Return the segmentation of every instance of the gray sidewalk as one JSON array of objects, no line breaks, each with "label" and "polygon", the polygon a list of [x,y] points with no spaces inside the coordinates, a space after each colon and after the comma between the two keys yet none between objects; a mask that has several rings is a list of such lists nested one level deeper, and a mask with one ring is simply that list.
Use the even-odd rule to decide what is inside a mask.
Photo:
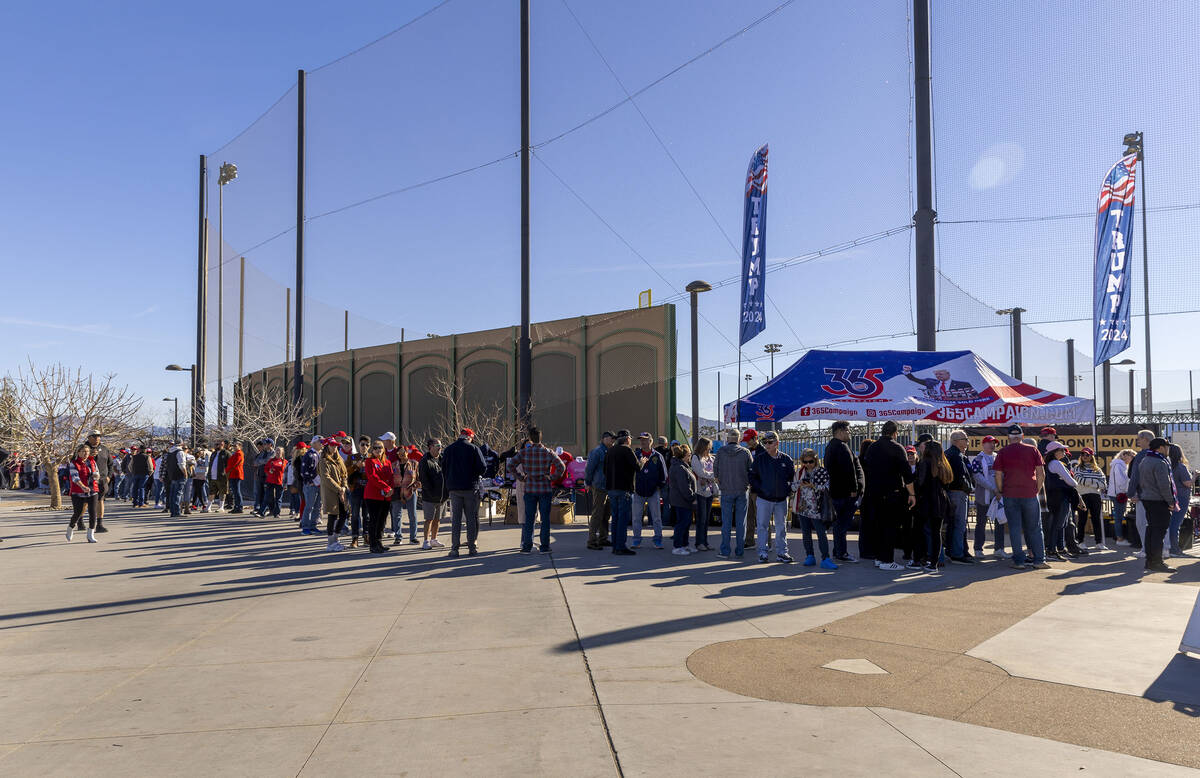
[{"label": "gray sidewalk", "polygon": [[[64,541],[66,514],[0,507],[0,576],[0,773],[16,775],[617,775],[823,774],[974,775],[1025,775],[1191,775],[1187,769],[1106,751],[885,708],[806,705],[743,696],[696,679],[685,662],[696,650],[725,641],[782,638],[947,586],[928,577],[895,579],[859,565],[828,574],[801,567],[675,557],[648,549],[629,559],[586,550],[582,526],[556,531],[553,556],[516,554],[517,528],[496,526],[481,533],[481,556],[454,559],[406,545],[382,558],[359,552],[325,553],[323,537],[302,537],[288,520],[205,514],[175,520],[111,503],[101,544]],[[950,571],[964,579],[981,571]]]}]

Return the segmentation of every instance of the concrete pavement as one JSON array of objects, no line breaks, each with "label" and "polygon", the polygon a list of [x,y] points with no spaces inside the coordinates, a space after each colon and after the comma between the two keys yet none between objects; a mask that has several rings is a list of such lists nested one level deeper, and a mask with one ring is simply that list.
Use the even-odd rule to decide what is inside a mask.
[{"label": "concrete pavement", "polygon": [[[553,556],[518,555],[518,529],[497,524],[481,532],[481,556],[452,559],[408,545],[381,558],[360,552],[325,553],[323,537],[301,537],[291,521],[207,514],[177,519],[108,502],[110,531],[96,544],[64,541],[66,515],[0,506],[0,742],[0,773],[18,775],[576,775],[859,774],[1009,775],[1018,761],[1023,774],[1191,775],[1186,767],[844,698],[802,705],[779,695],[730,690],[742,677],[763,677],[766,689],[788,688],[787,665],[763,663],[751,646],[842,627],[843,640],[886,642],[903,630],[889,610],[920,598],[971,591],[975,576],[1007,593],[1006,579],[980,571],[954,569],[939,582],[925,576],[895,577],[852,565],[832,573],[794,566],[685,557],[648,549],[629,559],[585,550],[585,527],[556,528]],[[987,622],[990,637],[1018,628],[1043,605],[996,619],[989,610],[966,623]],[[984,641],[950,640],[955,654],[1008,678],[1010,670],[962,655]],[[688,670],[710,651],[740,645],[699,673]],[[893,641],[900,656],[918,656],[922,645]],[[1072,661],[1093,649],[1081,644],[1064,649]],[[847,678],[886,679],[896,675],[857,675],[821,669]],[[1086,692],[1143,701],[1142,697],[1087,688]],[[1194,712],[1171,710],[1192,726]]]}]

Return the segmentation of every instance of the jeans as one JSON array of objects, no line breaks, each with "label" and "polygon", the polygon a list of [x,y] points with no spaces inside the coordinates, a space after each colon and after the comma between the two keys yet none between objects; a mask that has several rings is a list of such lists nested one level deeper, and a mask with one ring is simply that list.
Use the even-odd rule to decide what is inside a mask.
[{"label": "jeans", "polygon": [[948,529],[950,552],[952,557],[961,558],[967,555],[966,536],[968,509],[968,494],[964,491],[952,490],[947,492],[954,510],[954,522],[952,527]]},{"label": "jeans", "polygon": [[693,510],[690,508],[683,508],[676,506],[672,506],[674,517],[673,548],[687,548],[689,544],[689,536],[692,519]]},{"label": "jeans", "polygon": [[303,488],[304,508],[300,523],[301,530],[307,529],[314,531],[316,530],[320,514],[320,489],[319,485],[305,485]]},{"label": "jeans", "polygon": [[1163,565],[1163,546],[1171,518],[1170,504],[1164,501],[1139,500],[1138,506],[1143,509],[1146,519],[1146,531],[1144,537],[1145,565],[1147,569]]},{"label": "jeans", "polygon": [[541,515],[540,534],[539,542],[541,550],[546,551],[550,548],[551,533],[550,526],[551,502],[552,494],[548,492],[543,494],[532,494],[527,490],[523,496],[525,510],[523,520],[521,538],[521,551],[532,551],[534,522],[539,510]]},{"label": "jeans", "polygon": [[[458,551],[459,547],[464,518],[466,523],[467,545],[470,550],[475,550],[479,528],[478,513],[479,498],[477,489],[450,491],[452,544],[452,551]],[[526,514],[526,521],[530,520]]]},{"label": "jeans", "polygon": [[126,486],[128,479],[126,475],[122,474],[118,474],[114,480],[114,496],[118,499],[122,499],[126,498]]},{"label": "jeans", "polygon": [[1146,544],[1147,526],[1147,518],[1145,508],[1143,501],[1139,500],[1135,505],[1135,525],[1138,535],[1142,542],[1143,550],[1148,551]]},{"label": "jeans", "polygon": [[708,527],[712,510],[713,497],[698,495],[695,499],[695,542],[697,546],[708,546]]},{"label": "jeans", "polygon": [[[984,544],[986,536],[987,520],[987,513],[992,499],[999,499],[984,496],[984,493],[977,492],[975,505],[976,511],[976,520],[974,546],[976,555],[982,555],[984,551]],[[1003,552],[1005,545],[1005,524],[996,523],[994,527],[994,550],[998,553]]]},{"label": "jeans", "polygon": [[611,527],[613,553],[627,549],[627,533],[630,525],[632,496],[630,492],[615,490],[608,490],[607,495],[612,516]]},{"label": "jeans", "polygon": [[151,495],[156,508],[161,506],[164,500],[163,493],[163,481],[154,478],[151,489]]},{"label": "jeans", "polygon": [[773,518],[775,522],[775,550],[777,559],[788,554],[787,537],[787,501],[783,500],[776,502],[757,497],[757,550],[760,558],[766,558],[770,523]]},{"label": "jeans", "polygon": [[589,521],[589,530],[588,543],[590,547],[601,547],[607,538],[610,513],[609,504],[606,489],[592,488],[592,509]]},{"label": "jeans", "polygon": [[411,541],[416,542],[417,538],[416,497],[415,493],[406,500],[398,499],[392,500],[390,509],[391,519],[391,532],[397,540],[403,536],[403,514],[406,509],[409,517],[409,537]]},{"label": "jeans", "polygon": [[184,480],[176,480],[171,482],[167,486],[167,495],[166,500],[169,511],[171,517],[177,517],[181,515],[181,501],[184,485]]},{"label": "jeans", "polygon": [[813,535],[815,531],[822,560],[829,558],[829,546],[825,522],[818,518],[811,517],[801,514],[799,518],[802,526],[804,548],[807,556],[814,556]]},{"label": "jeans", "polygon": [[833,518],[832,532],[833,536],[833,554],[835,558],[842,559],[848,556],[847,534],[851,524],[857,503],[857,498],[853,497],[832,498]]},{"label": "jeans", "polygon": [[1047,506],[1049,510],[1049,522],[1046,528],[1045,537],[1045,553],[1057,553],[1065,550],[1065,531],[1069,515],[1072,510],[1068,495],[1060,491],[1054,491],[1047,495]]},{"label": "jeans", "polygon": [[744,552],[744,540],[748,493],[744,490],[737,493],[726,493],[721,496],[721,514],[722,520],[720,554],[728,557],[731,552],[731,531],[734,536],[734,554],[740,558]]},{"label": "jeans", "polygon": [[357,488],[349,491],[349,496],[348,501],[350,510],[351,537],[356,540],[362,532],[363,524],[362,520],[363,516],[364,488]]},{"label": "jeans", "polygon": [[657,544],[661,544],[663,532],[663,525],[661,515],[661,501],[657,492],[647,497],[635,494],[632,495],[632,510],[634,546],[640,545],[643,525],[643,510],[648,508],[654,532],[653,540]]},{"label": "jeans", "polygon": [[193,487],[192,491],[193,499],[193,504],[197,505],[201,510],[209,505],[208,484],[206,480],[193,479]]},{"label": "jeans", "polygon": [[190,507],[193,503],[193,496],[192,492],[194,480],[190,478],[187,478],[182,481],[183,486],[181,506],[184,510],[188,510],[190,513]]},{"label": "jeans", "polygon": [[242,479],[237,479],[229,478],[228,483],[229,493],[232,500],[232,510],[236,512],[241,512],[243,508]]},{"label": "jeans", "polygon": [[148,475],[132,475],[131,498],[132,505],[136,507],[144,506],[146,501],[146,484],[148,479]]},{"label": "jeans", "polygon": [[1167,534],[1169,549],[1172,555],[1180,556],[1183,552],[1180,546],[1179,539],[1180,530],[1183,520],[1186,518],[1188,510],[1188,495],[1181,492],[1179,499],[1180,509],[1172,513]]},{"label": "jeans", "polygon": [[264,515],[267,512],[268,502],[266,485],[265,480],[260,474],[256,478],[254,511]]},{"label": "jeans", "polygon": [[1004,508],[1011,539],[1014,563],[1023,564],[1029,561],[1023,544],[1027,542],[1033,555],[1032,563],[1044,564],[1045,554],[1040,518],[1040,505],[1037,497],[1025,498],[1004,497]]},{"label": "jeans", "polygon": [[266,484],[266,495],[265,500],[264,513],[269,513],[273,517],[279,517],[281,509],[282,484]]},{"label": "jeans", "polygon": [[365,498],[363,508],[366,518],[365,534],[370,548],[376,548],[381,546],[382,533],[387,517],[389,501]]}]

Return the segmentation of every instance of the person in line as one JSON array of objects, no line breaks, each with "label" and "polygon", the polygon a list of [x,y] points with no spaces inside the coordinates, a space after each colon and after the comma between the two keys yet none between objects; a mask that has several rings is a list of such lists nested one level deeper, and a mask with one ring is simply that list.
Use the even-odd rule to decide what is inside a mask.
[{"label": "person in line", "polygon": [[974,559],[967,551],[966,537],[968,517],[968,496],[975,488],[964,453],[969,442],[967,433],[960,428],[951,432],[949,439],[950,445],[943,454],[951,467],[953,478],[946,489],[953,509],[952,523],[947,524],[948,544],[950,548],[950,561],[959,564],[974,564]]},{"label": "person in line", "polygon": [[[669,500],[669,485],[665,480],[659,489],[658,495],[660,499],[661,507],[660,515],[665,526],[674,528],[674,513]],[[680,442],[673,440],[668,443],[666,436],[659,436],[655,437],[654,449],[660,456],[668,474],[671,461],[673,447]]]},{"label": "person in line", "polygon": [[228,440],[221,440],[216,443],[210,456],[206,474],[209,495],[208,512],[224,512],[226,499],[228,495],[228,477],[226,471],[226,467],[230,453]]},{"label": "person in line", "polygon": [[631,521],[633,494],[636,476],[639,471],[638,459],[632,448],[631,432],[622,428],[616,432],[614,437],[615,443],[605,456],[605,480],[612,517],[611,530],[612,555],[631,556],[637,553],[627,546],[627,535]]},{"label": "person in line", "polygon": [[174,441],[163,457],[162,472],[167,491],[166,501],[170,517],[177,518],[181,516],[181,506],[185,481],[188,480],[186,458],[180,441]]},{"label": "person in line", "polygon": [[392,546],[403,544],[403,524],[404,512],[408,508],[410,519],[410,542],[416,543],[416,521],[414,505],[410,505],[410,497],[415,501],[415,491],[417,479],[416,467],[410,463],[406,447],[399,445],[397,436],[389,430],[379,437],[385,448],[385,455],[393,470],[393,490],[391,494],[389,510],[391,519],[390,532],[393,538]]},{"label": "person in line", "polygon": [[101,442],[101,434],[98,430],[92,429],[85,441],[91,450],[93,460],[96,464],[98,479],[98,490],[96,525],[95,532],[99,534],[108,532],[103,523],[105,513],[104,504],[110,483],[112,468],[112,455],[108,448]]},{"label": "person in line", "polygon": [[914,550],[914,558],[906,567],[910,569],[919,569],[932,574],[938,573],[940,560],[943,552],[942,531],[943,525],[956,519],[956,508],[948,488],[954,481],[953,467],[938,441],[929,440],[923,445],[915,476],[916,512],[923,530],[925,545]]},{"label": "person in line", "polygon": [[[974,535],[974,544],[975,556],[980,559],[983,555],[989,511],[993,501],[997,499],[997,491],[994,470],[996,438],[988,434],[982,440],[980,453],[970,460],[969,467],[974,484],[974,493],[976,516]],[[1005,550],[1005,524],[996,521],[993,528],[994,556],[999,559],[1005,559],[1011,557]]]},{"label": "person in line", "polygon": [[326,517],[327,551],[341,551],[346,549],[339,541],[339,535],[345,526],[348,514],[345,502],[345,494],[347,483],[347,472],[339,451],[340,447],[339,441],[333,438],[327,438],[322,441],[323,446],[318,465],[318,472],[320,481],[321,499]]},{"label": "person in line", "polygon": [[638,436],[640,447],[637,453],[639,468],[634,486],[634,494],[632,502],[633,522],[633,540],[631,546],[634,550],[639,548],[642,541],[643,517],[648,512],[653,528],[653,545],[655,549],[663,549],[662,490],[668,483],[668,462],[653,446],[653,439],[649,432],[643,432]]},{"label": "person in line", "polygon": [[253,459],[253,482],[255,498],[252,514],[263,518],[267,512],[267,493],[265,477],[265,463],[275,456],[275,446],[273,438],[265,438],[256,442],[256,453]]},{"label": "person in line", "polygon": [[712,452],[712,440],[702,436],[697,438],[697,447],[692,456],[691,463],[692,471],[697,481],[694,519],[696,528],[695,533],[695,550],[707,552],[711,550],[708,541],[708,532],[714,498],[720,494],[715,475],[715,458]]},{"label": "person in line", "polygon": [[542,430],[532,425],[527,432],[527,443],[511,460],[512,466],[517,469],[525,485],[523,497],[524,507],[520,553],[532,554],[534,522],[539,512],[541,516],[539,547],[540,553],[549,553],[551,537],[551,500],[554,490],[554,485],[565,473],[565,464],[555,453],[542,444]]},{"label": "person in line", "polygon": [[273,457],[264,465],[264,475],[266,486],[266,509],[271,518],[279,518],[281,511],[281,498],[283,490],[283,484],[288,462],[284,455],[284,448],[276,447]]},{"label": "person in line", "polygon": [[692,470],[692,450],[690,446],[676,443],[671,449],[671,460],[668,477],[668,498],[674,523],[672,543],[672,555],[685,556],[695,553],[695,547],[689,547],[689,534],[697,497],[697,479]]},{"label": "person in line", "polygon": [[1039,438],[1036,445],[1044,460],[1047,449],[1050,443],[1057,441],[1057,433],[1054,427],[1047,426],[1040,429]]},{"label": "person in line", "polygon": [[1085,506],[1078,493],[1078,483],[1066,465],[1068,451],[1066,446],[1056,440],[1052,440],[1047,443],[1043,458],[1045,466],[1045,488],[1049,518],[1045,531],[1045,550],[1046,558],[1056,561],[1064,561],[1067,556],[1074,558],[1079,554],[1069,553],[1066,544],[1067,521],[1071,510]]},{"label": "person in line", "polygon": [[738,444],[739,433],[734,427],[726,430],[726,444],[718,449],[714,457],[713,470],[721,500],[720,504],[722,524],[718,558],[728,559],[732,553],[739,559],[743,558],[746,529],[750,471],[753,461],[749,450]]},{"label": "person in line", "polygon": [[244,478],[244,469],[245,455],[242,443],[230,443],[231,453],[226,461],[225,472],[228,487],[232,500],[231,514],[238,514],[243,513],[243,505],[242,482]]},{"label": "person in line", "polygon": [[71,542],[76,524],[82,530],[82,515],[85,507],[88,513],[88,521],[87,542],[96,543],[95,530],[98,517],[99,481],[98,467],[92,455],[91,448],[86,444],[81,444],[76,450],[68,465],[69,492],[73,510],[66,534],[66,539]]},{"label": "person in line", "polygon": [[858,561],[848,553],[847,536],[859,498],[865,488],[865,479],[861,464],[848,445],[850,438],[850,422],[838,419],[831,426],[831,437],[825,449],[823,470],[829,475],[828,497],[832,508],[833,559],[844,564]]},{"label": "person in line", "polygon": [[837,570],[838,566],[831,556],[826,530],[831,520],[836,523],[837,508],[835,499],[831,497],[832,475],[828,469],[820,464],[815,450],[810,448],[803,451],[800,456],[800,467],[793,483],[794,499],[793,512],[799,519],[803,534],[803,542],[806,555],[803,566],[813,566],[817,564],[814,552],[813,535],[815,531],[821,557],[820,568],[828,570]]},{"label": "person in line", "polygon": [[[1129,466],[1136,454],[1132,449],[1123,449],[1113,459],[1110,465],[1108,481],[1108,495],[1111,503],[1114,528],[1113,539],[1114,544],[1131,544],[1132,532],[1126,530],[1126,516],[1128,509],[1128,498]],[[1140,548],[1140,537],[1136,546]]]},{"label": "person in line", "polygon": [[452,546],[448,556],[454,558],[460,556],[461,538],[464,520],[466,524],[468,556],[477,555],[479,495],[479,480],[487,467],[481,451],[474,443],[474,431],[469,428],[461,428],[457,441],[447,446],[443,454],[442,465],[450,501]]},{"label": "person in line", "polygon": [[131,454],[128,468],[131,480],[130,493],[130,501],[133,508],[144,508],[146,504],[146,488],[152,469],[149,455],[138,446],[134,444],[131,448]]},{"label": "person in line", "polygon": [[[1146,534],[1147,519],[1144,506],[1140,504],[1140,480],[1138,471],[1139,467],[1150,451],[1149,444],[1156,436],[1152,430],[1140,430],[1135,441],[1139,451],[1131,462],[1129,468],[1128,501],[1134,507],[1135,525],[1138,536],[1144,541]],[[1135,553],[1135,557],[1145,557],[1148,551],[1144,543],[1142,549]],[[1156,551],[1156,555],[1161,555],[1161,551]]]},{"label": "person in line", "polygon": [[1175,444],[1170,444],[1168,457],[1175,486],[1177,501],[1177,507],[1172,513],[1168,530],[1168,543],[1171,556],[1179,557],[1184,555],[1180,545],[1179,536],[1182,523],[1188,512],[1194,480],[1189,463],[1180,446]]},{"label": "person in line", "polygon": [[364,465],[371,443],[369,437],[363,435],[359,437],[357,451],[352,450],[346,460],[348,499],[350,511],[351,537],[350,548],[358,548],[360,535],[365,537],[364,504],[365,478]]},{"label": "person in line", "polygon": [[[994,464],[998,497],[1002,499],[1013,550],[1012,568],[1020,570],[1030,568],[1047,569],[1041,526],[1038,496],[1045,478],[1044,462],[1036,447],[1024,442],[1022,428],[1014,423],[1007,430],[1009,442],[999,453]],[[1026,554],[1025,542],[1032,553],[1031,561]]]},{"label": "person in line", "polygon": [[[874,555],[869,549],[870,536],[867,515],[869,508],[869,504],[865,498],[867,489],[866,480],[865,456],[871,445],[875,443],[875,439],[865,438],[859,444],[858,459],[864,473],[864,490],[858,498],[858,506],[860,517],[860,525],[858,547],[859,559],[874,559]],[[905,450],[912,449],[912,457],[907,457],[911,464],[911,471],[914,472],[917,459],[915,447],[910,446]],[[910,532],[911,530],[912,517],[907,515],[900,520]]]},{"label": "person in line", "polygon": [[763,435],[761,451],[755,456],[750,473],[750,485],[757,502],[757,547],[759,562],[768,562],[768,542],[771,522],[775,522],[775,548],[776,561],[789,564],[795,561],[788,553],[787,534],[787,511],[792,485],[796,475],[794,462],[787,454],[779,451],[779,438],[777,432],[769,431]]},{"label": "person in line", "polygon": [[1154,437],[1148,443],[1141,462],[1134,472],[1138,475],[1139,503],[1146,517],[1146,530],[1144,534],[1145,570],[1149,572],[1172,573],[1175,569],[1166,565],[1163,556],[1164,541],[1170,524],[1171,514],[1179,509],[1179,500],[1171,470],[1169,458],[1169,442],[1160,437]]},{"label": "person in line", "polygon": [[319,521],[320,509],[320,488],[318,467],[319,463],[319,456],[312,446],[302,440],[296,443],[297,459],[296,468],[302,495],[303,507],[299,526],[302,534],[310,535],[316,532]]},{"label": "person in line", "polygon": [[591,491],[592,501],[587,548],[591,550],[600,550],[611,545],[608,540],[609,530],[610,510],[607,495],[607,485],[605,475],[605,459],[609,449],[615,444],[613,432],[606,431],[602,434],[600,442],[588,455],[584,479]]},{"label": "person in line", "polygon": [[209,501],[207,475],[211,453],[205,446],[201,444],[195,452],[195,464],[192,477],[192,508],[198,512],[208,512]]},{"label": "person in line", "polygon": [[424,518],[423,540],[422,549],[427,550],[445,547],[437,537],[441,520],[449,496],[447,490],[441,461],[442,445],[440,439],[432,438],[427,441],[425,454],[418,466],[418,473],[421,489]]},{"label": "person in line", "polygon": [[905,449],[895,439],[899,428],[895,421],[887,420],[881,427],[881,437],[870,445],[862,459],[865,481],[864,503],[866,510],[863,516],[864,532],[869,538],[869,548],[878,569],[891,572],[901,571],[905,567],[895,562],[895,549],[904,516],[916,506],[914,475],[908,464]]},{"label": "person in line", "polygon": [[383,440],[376,440],[370,445],[363,467],[365,484],[364,489],[364,507],[366,514],[366,539],[371,553],[382,554],[389,550],[382,544],[382,536],[389,510],[390,496],[393,489],[391,466],[386,457]]},{"label": "person in line", "polygon": [[1085,539],[1087,523],[1090,518],[1095,541],[1093,548],[1097,550],[1107,550],[1103,540],[1103,495],[1107,490],[1107,483],[1103,473],[1097,465],[1093,449],[1085,447],[1081,452],[1074,474],[1078,485],[1077,489],[1085,507],[1080,513],[1076,530],[1076,543],[1083,544]]}]

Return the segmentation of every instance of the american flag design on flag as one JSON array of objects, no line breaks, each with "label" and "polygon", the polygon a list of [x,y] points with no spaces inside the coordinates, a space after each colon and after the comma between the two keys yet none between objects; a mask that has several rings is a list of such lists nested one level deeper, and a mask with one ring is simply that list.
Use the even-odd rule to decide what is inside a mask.
[{"label": "american flag design on flag", "polygon": [[1097,212],[1103,212],[1111,205],[1114,200],[1123,206],[1132,206],[1134,202],[1136,169],[1137,158],[1135,154],[1130,154],[1122,159],[1111,169],[1102,186],[1098,201]]}]

